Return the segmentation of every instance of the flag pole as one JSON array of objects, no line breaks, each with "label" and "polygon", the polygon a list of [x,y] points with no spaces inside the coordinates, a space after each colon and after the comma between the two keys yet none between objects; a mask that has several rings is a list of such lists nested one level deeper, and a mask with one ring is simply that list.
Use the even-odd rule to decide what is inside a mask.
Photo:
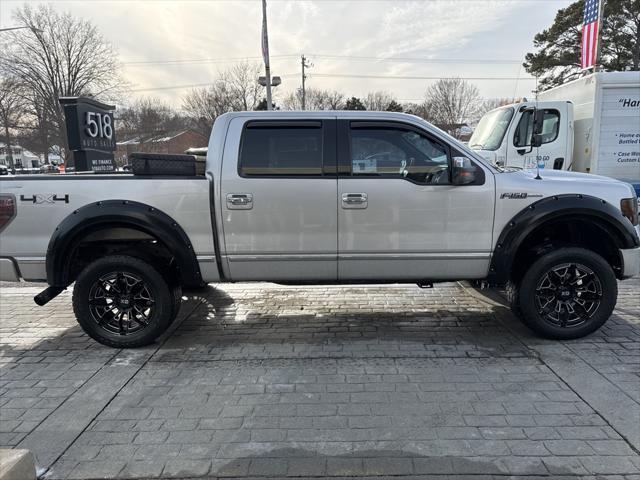
[{"label": "flag pole", "polygon": [[262,0],[263,21],[262,28],[262,46],[265,69],[266,85],[266,94],[267,110],[272,110],[271,76],[270,71],[269,51],[268,42],[267,19],[267,11],[266,0]]},{"label": "flag pole", "polygon": [[601,51],[601,44],[600,40],[602,31],[604,27],[603,6],[604,0],[598,0],[598,26],[596,42],[596,55],[593,68],[593,72],[596,73],[599,69],[599,63]]}]

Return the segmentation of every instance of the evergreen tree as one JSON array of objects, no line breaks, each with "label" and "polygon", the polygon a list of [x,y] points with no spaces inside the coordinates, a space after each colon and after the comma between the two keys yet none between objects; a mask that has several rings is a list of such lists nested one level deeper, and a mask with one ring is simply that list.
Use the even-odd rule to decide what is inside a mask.
[{"label": "evergreen tree", "polygon": [[394,100],[391,100],[387,106],[385,111],[394,112],[403,112],[403,108],[401,104]]},{"label": "evergreen tree", "polygon": [[359,98],[355,97],[352,97],[346,101],[345,105],[344,110],[366,110],[366,108],[363,103]]},{"label": "evergreen tree", "polygon": [[[535,35],[534,42],[535,51],[527,54],[523,65],[529,73],[540,78],[539,89],[544,90],[576,78],[580,75],[581,46],[584,0],[579,0],[565,8],[559,10],[552,26]],[[607,0],[604,4],[601,24],[599,65],[608,71],[638,70],[640,66],[640,0]]]}]

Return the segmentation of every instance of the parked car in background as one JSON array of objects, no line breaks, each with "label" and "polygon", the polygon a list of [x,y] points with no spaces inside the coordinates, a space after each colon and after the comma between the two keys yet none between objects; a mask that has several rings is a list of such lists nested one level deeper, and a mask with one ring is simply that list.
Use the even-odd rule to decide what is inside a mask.
[{"label": "parked car in background", "polygon": [[48,164],[46,165],[42,165],[40,168],[40,172],[43,173],[58,173],[59,171],[58,166],[52,164]]}]

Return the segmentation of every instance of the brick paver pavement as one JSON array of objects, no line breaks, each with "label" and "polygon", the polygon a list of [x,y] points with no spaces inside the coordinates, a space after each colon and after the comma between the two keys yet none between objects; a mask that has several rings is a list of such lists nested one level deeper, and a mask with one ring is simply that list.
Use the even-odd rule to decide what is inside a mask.
[{"label": "brick paver pavement", "polygon": [[312,478],[458,478],[465,474],[474,479],[516,477],[640,479],[640,279],[620,283],[619,304],[614,316],[600,332],[579,341],[554,342],[537,339],[498,303],[463,284],[452,283],[425,290],[412,286],[288,287],[270,284],[216,285],[188,296],[170,335],[151,347],[129,351],[104,348],[87,338],[75,324],[67,292],[44,307],[36,307],[30,298],[38,288],[3,285],[0,291],[0,445],[32,449],[49,479],[139,478]]}]

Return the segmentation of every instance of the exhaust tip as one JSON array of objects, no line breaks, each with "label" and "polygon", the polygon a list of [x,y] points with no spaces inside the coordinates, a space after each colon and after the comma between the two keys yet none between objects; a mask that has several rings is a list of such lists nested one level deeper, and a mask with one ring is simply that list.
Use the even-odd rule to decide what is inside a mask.
[{"label": "exhaust tip", "polygon": [[39,306],[44,306],[50,301],[61,293],[65,289],[61,287],[50,286],[44,290],[40,293],[34,296],[34,302]]}]

